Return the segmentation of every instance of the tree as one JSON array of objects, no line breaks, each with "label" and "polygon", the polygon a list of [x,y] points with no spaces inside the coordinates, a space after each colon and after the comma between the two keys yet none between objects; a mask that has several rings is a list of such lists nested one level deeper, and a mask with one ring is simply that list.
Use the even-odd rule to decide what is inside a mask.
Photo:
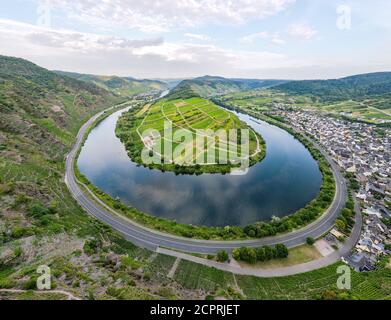
[{"label": "tree", "polygon": [[257,260],[260,261],[265,261],[266,259],[266,255],[265,250],[262,246],[261,248],[254,249],[256,250]]},{"label": "tree", "polygon": [[219,250],[221,251],[218,251],[217,256],[217,261],[222,262],[224,262],[228,261],[229,257],[227,251],[223,250]]},{"label": "tree", "polygon": [[339,219],[336,220],[336,225],[337,227],[340,231],[344,231],[346,229],[346,225],[344,221],[339,218]]},{"label": "tree", "polygon": [[247,260],[244,260],[249,263],[254,264],[257,262],[257,255],[254,249],[250,248],[247,248]]},{"label": "tree", "polygon": [[288,248],[283,244],[277,244],[275,247],[276,253],[276,257],[279,258],[287,258],[289,254]]},{"label": "tree", "polygon": [[257,255],[255,250],[251,248],[242,247],[242,248],[233,250],[233,256],[235,260],[238,260],[247,262],[253,264],[257,262]]},{"label": "tree", "polygon": [[306,243],[311,246],[314,245],[315,241],[312,237],[308,237],[306,240]]},{"label": "tree", "polygon": [[249,225],[244,228],[244,232],[250,237],[255,237],[257,232],[257,230],[255,226],[253,225]]},{"label": "tree", "polygon": [[265,251],[265,260],[270,260],[275,258],[275,252],[274,248],[272,248],[268,246],[265,246],[263,247]]},{"label": "tree", "polygon": [[344,208],[341,213],[342,213],[342,215],[345,219],[349,219],[353,214],[352,210],[348,209],[349,208]]},{"label": "tree", "polygon": [[232,253],[233,258],[238,261],[241,260],[241,250],[239,249],[234,249]]}]

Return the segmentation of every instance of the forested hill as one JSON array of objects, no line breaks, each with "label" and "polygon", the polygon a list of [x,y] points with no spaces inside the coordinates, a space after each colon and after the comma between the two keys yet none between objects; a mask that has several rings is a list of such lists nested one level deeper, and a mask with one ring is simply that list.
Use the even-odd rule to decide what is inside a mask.
[{"label": "forested hill", "polygon": [[221,77],[208,76],[204,76],[190,80],[185,80],[180,83],[174,90],[175,93],[181,91],[197,95],[203,97],[208,97],[220,95],[242,91],[263,88],[269,88],[282,83],[287,82],[283,80],[268,80],[246,79],[229,79]]},{"label": "forested hill", "polygon": [[339,79],[323,80],[315,80],[293,81],[278,85],[274,89],[286,92],[291,94],[306,95],[310,95],[322,101],[337,101],[377,96],[390,95],[391,91],[391,72],[379,72],[352,76]]},{"label": "forested hill", "polygon": [[153,90],[165,90],[169,85],[162,81],[154,80],[140,80],[130,77],[106,76],[102,76],[86,74],[72,73],[71,72],[55,71],[58,75],[63,75],[92,84],[113,92],[113,93],[124,96],[128,96],[141,93],[147,92]]},{"label": "forested hill", "polygon": [[120,99],[107,91],[94,85],[57,74],[25,60],[11,57],[0,56],[0,125],[2,150],[7,150],[9,142],[13,139],[20,139],[42,151],[49,158],[63,157],[65,149],[70,146],[76,133],[83,122],[98,111],[109,106]]},{"label": "forested hill", "polygon": [[192,86],[190,81],[185,80],[181,82],[180,82],[175,88],[170,91],[169,95],[168,95],[163,98],[169,100],[184,99],[188,99],[194,97],[200,97],[201,95],[197,92],[196,91],[194,87]]}]

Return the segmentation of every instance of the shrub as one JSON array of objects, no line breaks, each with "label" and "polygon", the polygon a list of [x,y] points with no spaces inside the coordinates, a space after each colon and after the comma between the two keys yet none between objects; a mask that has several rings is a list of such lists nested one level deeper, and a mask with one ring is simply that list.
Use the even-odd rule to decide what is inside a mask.
[{"label": "shrub", "polygon": [[25,282],[23,286],[24,289],[27,290],[36,290],[37,288],[37,277],[30,277],[30,279]]},{"label": "shrub", "polygon": [[266,248],[263,247],[255,249],[256,250],[257,258],[258,261],[265,261],[266,259],[266,254],[265,249]]},{"label": "shrub", "polygon": [[9,279],[0,279],[0,289],[10,289],[16,286],[16,284],[17,284],[15,280]]},{"label": "shrub", "polygon": [[129,267],[133,270],[135,270],[141,267],[141,263],[128,256],[125,256],[121,257],[121,262],[125,267]]},{"label": "shrub", "polygon": [[265,260],[270,260],[275,258],[275,249],[271,247],[267,246],[262,247],[264,248],[265,252]]},{"label": "shrub", "polygon": [[86,241],[83,248],[84,252],[88,255],[91,255],[97,252],[98,248],[102,247],[101,246],[101,242],[97,239],[91,239]]},{"label": "shrub", "polygon": [[233,249],[233,257],[235,260],[248,262],[249,263],[255,263],[258,261],[266,261],[274,259],[278,259],[287,258],[289,254],[288,248],[283,244],[278,244],[274,247],[264,246],[256,249],[243,247],[239,249]]},{"label": "shrub", "polygon": [[336,225],[337,227],[340,231],[344,231],[346,228],[346,223],[340,218],[339,217],[336,221]]},{"label": "shrub", "polygon": [[11,234],[12,238],[15,239],[19,239],[33,234],[32,230],[31,230],[28,228],[23,227],[19,226],[16,226],[12,229]]},{"label": "shrub", "polygon": [[39,218],[49,214],[50,213],[49,209],[45,207],[42,203],[34,203],[29,207],[28,212],[29,215],[35,218]]},{"label": "shrub", "polygon": [[238,261],[242,259],[241,258],[240,249],[234,249],[232,253],[233,258]]},{"label": "shrub", "polygon": [[312,237],[308,237],[306,240],[306,243],[311,246],[314,245],[315,241]]},{"label": "shrub", "polygon": [[217,261],[221,262],[225,262],[228,261],[229,257],[227,251],[223,250],[220,250],[217,254]]},{"label": "shrub", "polygon": [[14,258],[18,258],[22,256],[23,254],[23,250],[19,245],[17,248],[16,246],[13,250],[13,254]]},{"label": "shrub", "polygon": [[288,250],[288,248],[283,244],[278,244],[275,246],[276,254],[276,258],[287,258],[289,253]]},{"label": "shrub", "polygon": [[257,256],[255,250],[251,248],[247,248],[247,250],[245,252],[245,259],[242,259],[245,261],[249,263],[253,264],[257,262]]}]

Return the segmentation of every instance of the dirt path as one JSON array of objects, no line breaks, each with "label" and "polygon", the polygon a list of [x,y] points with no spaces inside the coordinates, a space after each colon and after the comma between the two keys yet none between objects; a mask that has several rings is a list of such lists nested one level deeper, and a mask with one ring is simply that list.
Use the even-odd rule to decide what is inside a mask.
[{"label": "dirt path", "polygon": [[[68,292],[61,290],[55,290],[41,291],[35,290],[32,292],[39,294],[45,294],[49,293],[60,294],[67,296],[68,299],[66,300],[81,300],[80,298],[76,297],[72,294]],[[30,291],[28,290],[8,289],[0,289],[0,294],[1,292],[8,293],[25,293]]]},{"label": "dirt path", "polygon": [[170,278],[173,278],[174,276],[178,266],[181,260],[181,258],[177,257],[177,258],[174,263],[171,269],[168,274],[169,279]]}]

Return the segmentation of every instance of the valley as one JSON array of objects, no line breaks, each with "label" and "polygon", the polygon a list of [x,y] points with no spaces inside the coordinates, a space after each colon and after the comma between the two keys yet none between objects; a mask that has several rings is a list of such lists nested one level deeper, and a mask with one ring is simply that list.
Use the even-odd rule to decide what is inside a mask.
[{"label": "valley", "polygon": [[[21,59],[2,57],[0,78],[1,98],[0,203],[1,207],[0,296],[5,299],[66,299],[70,297],[86,299],[115,299],[226,298],[230,299],[295,298],[317,299],[342,298],[375,299],[387,297],[389,273],[386,261],[368,276],[354,272],[354,288],[347,293],[339,291],[329,278],[336,277],[335,269],[340,263],[302,274],[277,278],[262,278],[235,274],[159,253],[131,244],[107,225],[87,215],[70,194],[63,180],[65,169],[64,159],[73,144],[79,129],[91,116],[112,106],[124,103],[124,98],[114,91],[108,91],[91,83],[80,81],[48,71]],[[280,120],[279,116],[269,112],[287,97],[282,93],[270,93],[269,89],[258,89],[205,100],[193,91],[172,91],[178,96],[171,103],[174,113],[165,113],[172,122],[190,128],[198,124],[189,122],[192,112],[203,111],[209,115],[201,126],[220,126],[230,113],[215,104],[226,104],[228,108],[238,107],[251,114],[262,112],[259,117],[268,117],[270,122]],[[154,102],[156,115],[148,101],[156,99],[156,94],[146,95],[142,94],[126,101],[125,106],[134,106],[140,116],[159,116],[165,102]],[[43,263],[48,264],[53,272],[53,293],[36,294],[36,267]],[[246,238],[258,230],[257,225],[243,229],[231,228],[230,232],[240,232]],[[246,116],[235,114],[235,118],[230,118],[231,125],[241,127]],[[301,96],[289,96],[288,103],[294,101],[300,105]],[[255,240],[250,246],[256,248],[269,242]],[[183,232],[200,232],[194,226],[188,229],[179,225]],[[282,265],[288,262],[276,260],[267,263],[272,266]],[[262,165],[270,155],[266,138],[266,157],[258,164]],[[224,245],[211,251],[215,253],[223,248],[229,252],[232,248]],[[129,240],[144,247],[143,243],[125,236]],[[159,123],[153,119],[152,124],[160,130]],[[188,179],[188,174],[172,177]],[[234,94],[235,103],[226,98]],[[216,234],[226,229],[215,228]],[[209,254],[213,262],[217,259],[213,254]],[[298,245],[287,241],[288,247]],[[268,137],[266,131],[258,136]],[[253,95],[255,100],[244,98]],[[111,128],[114,136],[115,122]],[[174,115],[177,108],[184,108]],[[271,226],[278,226],[276,219]],[[110,111],[104,118],[110,119]],[[304,233],[301,243],[307,239]],[[300,288],[300,294],[292,288]],[[123,149],[128,164],[127,152]],[[257,124],[249,122],[252,128]],[[285,288],[284,283],[292,284]]]}]

